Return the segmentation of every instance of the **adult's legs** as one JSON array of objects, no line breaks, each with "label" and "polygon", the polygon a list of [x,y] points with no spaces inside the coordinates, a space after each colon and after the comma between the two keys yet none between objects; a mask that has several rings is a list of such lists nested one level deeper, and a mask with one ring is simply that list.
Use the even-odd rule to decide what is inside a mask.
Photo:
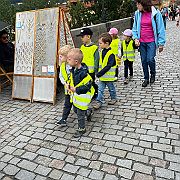
[{"label": "adult's legs", "polygon": [[156,46],[155,42],[149,42],[151,43],[147,43],[147,59],[150,70],[151,77],[155,77],[156,73],[156,65],[155,61],[156,51]]},{"label": "adult's legs", "polygon": [[139,47],[141,57],[141,61],[143,69],[144,75],[144,79],[147,81],[149,81],[149,71],[148,67],[147,54],[147,43],[145,43],[141,42],[140,45],[140,49]]}]

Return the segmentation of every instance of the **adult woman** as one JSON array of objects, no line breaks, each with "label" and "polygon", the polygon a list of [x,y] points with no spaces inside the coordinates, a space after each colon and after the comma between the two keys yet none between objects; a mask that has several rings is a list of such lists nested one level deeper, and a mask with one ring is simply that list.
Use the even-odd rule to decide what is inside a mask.
[{"label": "adult woman", "polygon": [[[144,87],[145,87],[149,84],[149,80],[150,78],[150,84],[154,83],[155,79],[156,71],[155,59],[156,53],[156,48],[159,48],[159,52],[163,52],[163,47],[165,43],[165,30],[162,16],[159,10],[158,10],[152,5],[151,0],[136,0],[138,9],[135,13],[135,18],[132,31],[133,37],[134,40],[135,38],[135,42],[136,46],[139,46],[140,53],[141,57],[141,59],[144,75],[144,81],[142,85]],[[150,70],[151,77],[149,78],[149,68]]]}]

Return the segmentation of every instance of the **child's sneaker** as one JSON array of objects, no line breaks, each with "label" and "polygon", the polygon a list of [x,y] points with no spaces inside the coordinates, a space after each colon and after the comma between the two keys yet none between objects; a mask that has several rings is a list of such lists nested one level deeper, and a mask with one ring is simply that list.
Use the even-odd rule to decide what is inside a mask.
[{"label": "child's sneaker", "polygon": [[111,99],[108,103],[108,105],[113,105],[118,101],[115,99]]},{"label": "child's sneaker", "polygon": [[101,103],[99,101],[95,101],[93,105],[94,110],[95,109],[99,109],[101,107]]},{"label": "child's sneaker", "polygon": [[57,121],[57,123],[56,124],[61,126],[62,127],[68,126],[67,125],[66,120],[60,119],[62,120]]},{"label": "child's sneaker", "polygon": [[83,129],[79,129],[81,128],[77,129],[77,130],[73,136],[74,138],[78,138],[82,136],[82,135],[86,133],[86,129],[85,128]]},{"label": "child's sneaker", "polygon": [[124,80],[124,84],[128,84],[129,81],[128,78],[125,78]]}]

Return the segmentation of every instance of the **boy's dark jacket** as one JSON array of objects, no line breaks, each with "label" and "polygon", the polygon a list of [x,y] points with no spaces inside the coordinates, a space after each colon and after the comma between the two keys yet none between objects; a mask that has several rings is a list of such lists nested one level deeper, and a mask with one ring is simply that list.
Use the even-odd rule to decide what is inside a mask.
[{"label": "boy's dark jacket", "polygon": [[[83,63],[82,62],[82,67],[79,69],[77,69],[73,68],[72,70],[73,80],[74,86],[78,85],[88,74],[88,67]],[[92,81],[91,81],[86,84],[82,86],[76,88],[76,93],[80,95],[81,94],[85,94],[89,91],[90,91],[92,85]]]}]

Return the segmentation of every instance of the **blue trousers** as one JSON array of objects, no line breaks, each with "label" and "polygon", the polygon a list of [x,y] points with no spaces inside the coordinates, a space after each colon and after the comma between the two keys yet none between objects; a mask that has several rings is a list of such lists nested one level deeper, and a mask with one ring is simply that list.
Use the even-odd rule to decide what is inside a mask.
[{"label": "blue trousers", "polygon": [[98,96],[96,100],[102,103],[103,103],[104,95],[104,91],[107,85],[107,87],[108,87],[111,98],[112,99],[116,99],[116,90],[114,84],[114,82],[108,81],[99,81],[98,88]]},{"label": "blue trousers", "polygon": [[156,51],[156,46],[155,42],[151,42],[147,43],[141,42],[140,45],[139,50],[140,52],[142,65],[144,74],[144,78],[145,80],[149,80],[149,69],[150,71],[151,76],[155,76],[156,74],[156,65],[155,61]]}]

